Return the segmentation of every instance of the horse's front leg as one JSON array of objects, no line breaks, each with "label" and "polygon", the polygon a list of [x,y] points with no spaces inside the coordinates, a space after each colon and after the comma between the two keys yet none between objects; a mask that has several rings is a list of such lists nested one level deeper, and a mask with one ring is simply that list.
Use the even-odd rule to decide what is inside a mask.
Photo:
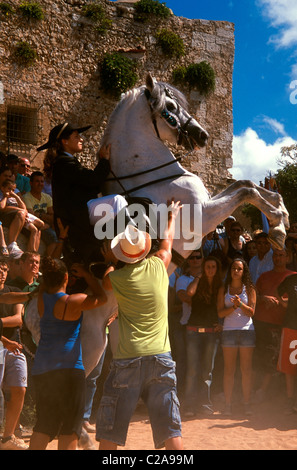
[{"label": "horse's front leg", "polygon": [[244,203],[249,203],[253,205],[266,215],[270,225],[269,236],[273,246],[280,249],[284,247],[286,232],[283,217],[283,212],[265,200],[257,189],[253,187],[240,187],[236,190],[232,191],[224,191],[207,202],[203,207],[203,234],[205,235],[211,231],[235,210]]},{"label": "horse's front leg", "polygon": [[270,204],[282,212],[283,216],[283,221],[286,229],[290,228],[289,227],[289,215],[287,210],[284,204],[282,196],[276,192],[270,191],[262,187],[257,185],[253,182],[249,180],[238,180],[230,185],[223,191],[217,195],[212,198],[213,200],[220,199],[221,197],[230,195],[237,191],[241,188],[252,188],[256,189],[263,198]]}]

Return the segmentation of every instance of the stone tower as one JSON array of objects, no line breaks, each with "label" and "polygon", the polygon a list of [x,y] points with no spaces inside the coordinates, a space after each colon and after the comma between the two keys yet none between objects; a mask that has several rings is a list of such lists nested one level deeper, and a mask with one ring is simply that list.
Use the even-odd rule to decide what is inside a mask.
[{"label": "stone tower", "polygon": [[[139,79],[137,85],[143,84],[148,71],[158,79],[172,83],[172,73],[176,65],[176,60],[165,57],[157,44],[156,33],[160,28],[166,28],[178,34],[184,42],[186,53],[179,61],[179,65],[199,62],[204,60],[210,63],[216,74],[216,90],[205,98],[196,89],[181,89],[187,96],[191,113],[195,115],[201,124],[210,134],[209,145],[204,149],[192,152],[184,164],[189,170],[200,175],[210,192],[217,192],[227,185],[230,175],[228,169],[232,167],[233,116],[232,101],[232,82],[234,51],[234,25],[228,22],[220,21],[192,20],[172,15],[166,19],[151,18],[149,22],[139,24],[134,17],[134,1],[111,2],[104,0],[99,0],[112,24],[104,35],[97,32],[93,23],[82,15],[82,7],[91,0],[38,0],[44,11],[44,20],[25,19],[18,10],[19,0],[11,0],[10,4],[14,7],[14,14],[8,15],[0,14],[0,150],[5,153],[9,151],[27,156],[36,168],[42,167],[43,155],[36,152],[36,147],[45,140],[51,127],[62,121],[73,121],[78,124],[87,123],[93,126],[82,160],[85,165],[91,167],[109,116],[116,104],[115,100],[105,94],[100,83],[99,65],[105,53],[117,51],[132,58],[137,62]],[[37,51],[37,58],[31,66],[25,67],[15,62],[13,52],[18,41],[26,41]],[[185,151],[177,148],[173,150],[176,156]]]}]

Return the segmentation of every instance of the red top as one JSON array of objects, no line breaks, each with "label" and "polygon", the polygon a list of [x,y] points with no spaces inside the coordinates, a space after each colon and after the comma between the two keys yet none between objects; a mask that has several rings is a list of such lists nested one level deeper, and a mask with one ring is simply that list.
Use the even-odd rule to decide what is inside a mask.
[{"label": "red top", "polygon": [[285,314],[286,308],[281,305],[267,305],[259,296],[265,295],[270,296],[277,297],[277,288],[284,279],[288,276],[294,274],[294,271],[286,270],[282,272],[277,272],[273,270],[263,273],[256,282],[257,295],[258,293],[256,307],[254,318],[260,321],[277,325],[282,325],[284,316]]}]

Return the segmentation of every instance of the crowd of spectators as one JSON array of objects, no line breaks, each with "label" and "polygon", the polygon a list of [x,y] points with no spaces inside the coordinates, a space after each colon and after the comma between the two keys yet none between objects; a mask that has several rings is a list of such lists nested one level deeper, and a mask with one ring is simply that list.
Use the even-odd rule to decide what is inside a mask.
[{"label": "crowd of spectators", "polygon": [[[201,246],[190,255],[183,268],[179,268],[171,275],[168,301],[169,311],[169,330],[172,353],[176,362],[177,390],[185,416],[192,416],[198,413],[213,413],[212,390],[215,373],[225,399],[224,415],[231,415],[236,369],[239,363],[241,378],[241,390],[245,415],[251,414],[254,401],[261,402],[267,398],[274,376],[285,376],[286,413],[297,412],[294,385],[297,367],[290,359],[290,344],[297,339],[296,281],[297,263],[297,223],[291,223],[283,250],[272,248],[268,235],[262,229],[252,233],[245,231],[240,223],[231,215],[213,232],[204,237]],[[50,183],[41,171],[31,171],[29,160],[11,154],[1,159],[0,177],[0,410],[6,409],[0,449],[27,449],[28,445],[21,439],[20,418],[26,396],[33,396],[32,371],[37,347],[26,324],[26,309],[29,301],[39,287],[42,275],[41,259],[61,260],[68,229],[58,220],[55,226]],[[61,281],[49,295],[64,294],[56,299],[58,307],[72,292],[66,290],[69,275],[67,269],[57,264],[54,269],[62,276]],[[87,397],[85,412],[86,429],[93,427],[89,424],[91,399]],[[95,280],[85,272],[78,278],[85,278],[96,291]],[[97,380],[102,367],[102,360],[95,371],[89,380]],[[37,447],[41,444],[38,430],[33,439]],[[73,306],[74,318],[79,322],[80,318]],[[39,417],[39,426],[42,430],[44,417]],[[77,267],[77,272],[83,272],[83,267]],[[99,288],[101,301],[105,297]],[[77,442],[68,441],[75,447]],[[22,248],[19,242],[22,233]],[[95,391],[92,382],[92,397]]]},{"label": "crowd of spectators", "polygon": [[[233,393],[235,377],[240,377],[240,399],[244,407],[244,412],[247,416],[252,413],[253,404],[263,402],[272,392],[272,385],[276,380],[283,381],[285,402],[284,411],[289,414],[297,411],[295,386],[296,365],[292,364],[290,344],[297,339],[297,309],[293,307],[295,274],[297,270],[297,223],[292,223],[288,231],[284,249],[280,250],[272,247],[267,233],[260,229],[252,233],[246,231],[234,217],[230,216],[219,225],[216,230],[204,237],[201,248],[191,255],[182,268],[178,268],[170,277],[169,302],[169,323],[172,352],[177,364],[178,391],[184,415],[193,416],[199,413],[213,413],[214,409],[211,397],[211,388],[214,381],[216,385],[216,392],[224,397],[225,405],[223,412],[227,415],[232,414],[232,404],[236,398]],[[220,274],[220,285],[212,283],[216,272]],[[219,265],[214,265],[214,260],[219,260]],[[213,265],[212,274],[209,268]]]},{"label": "crowd of spectators", "polygon": [[[57,223],[57,232],[54,225],[53,203],[50,184],[45,184],[45,175],[40,171],[31,171],[30,160],[11,154],[7,156],[1,154],[0,179],[0,334],[0,425],[2,429],[2,437],[0,441],[0,450],[26,450],[29,446],[22,438],[21,414],[24,406],[25,400],[32,409],[33,415],[36,404],[32,375],[37,346],[26,323],[26,312],[28,304],[34,293],[40,288],[43,277],[41,263],[43,259],[58,260],[62,257],[63,246],[68,233],[68,227],[64,227],[58,218]],[[97,280],[80,265],[76,263],[69,267],[69,289],[76,295],[90,285],[94,290],[98,289],[103,297],[102,291]],[[86,399],[84,420],[85,428],[89,427],[90,409],[93,400],[87,394]],[[96,370],[97,376],[101,373]],[[88,388],[88,379],[85,384]]]}]

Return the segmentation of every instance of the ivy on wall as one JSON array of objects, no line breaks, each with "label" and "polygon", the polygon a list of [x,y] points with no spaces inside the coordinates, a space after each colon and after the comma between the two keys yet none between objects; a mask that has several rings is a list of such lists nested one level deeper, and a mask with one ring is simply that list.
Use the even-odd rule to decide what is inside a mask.
[{"label": "ivy on wall", "polygon": [[35,2],[29,2],[25,1],[20,4],[18,8],[21,13],[26,19],[43,20],[45,16],[44,17],[44,12],[42,7],[39,3]]},{"label": "ivy on wall", "polygon": [[207,95],[215,90],[215,74],[214,70],[210,64],[205,61],[198,63],[193,63],[187,66],[183,66],[176,68],[173,72],[173,82],[182,84],[185,83],[191,88],[197,88],[199,92],[203,95]]},{"label": "ivy on wall", "polygon": [[14,54],[13,52],[13,57],[14,61],[21,65],[25,66],[29,66],[33,64],[37,58],[37,53],[35,49],[26,41],[19,41],[15,47]]},{"label": "ivy on wall", "polygon": [[167,29],[163,29],[156,33],[157,43],[161,48],[164,54],[168,57],[172,58],[174,57],[179,58],[185,54],[185,49],[183,41],[180,36]]},{"label": "ivy on wall", "polygon": [[117,52],[107,53],[104,57],[102,62],[100,76],[101,74],[101,84],[104,90],[109,93],[118,97],[122,93],[126,91],[131,88],[133,88],[137,81],[138,77],[136,70],[136,65],[133,60],[123,56]]},{"label": "ivy on wall", "polygon": [[94,23],[94,27],[97,32],[101,34],[105,34],[112,24],[112,21],[108,18],[107,17],[104,9],[102,5],[98,3],[94,3],[86,5],[82,8],[82,15],[87,18],[92,20]]},{"label": "ivy on wall", "polygon": [[134,20],[145,23],[149,20],[152,16],[167,19],[171,14],[171,12],[164,2],[162,4],[157,0],[140,0],[134,4],[135,10]]}]

